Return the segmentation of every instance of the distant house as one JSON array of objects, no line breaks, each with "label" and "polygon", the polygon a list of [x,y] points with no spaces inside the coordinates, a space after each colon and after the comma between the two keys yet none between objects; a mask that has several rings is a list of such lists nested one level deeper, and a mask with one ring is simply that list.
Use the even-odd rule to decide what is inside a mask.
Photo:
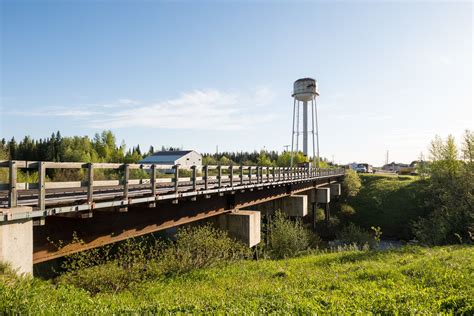
[{"label": "distant house", "polygon": [[138,163],[145,164],[168,165],[177,165],[179,164],[181,168],[189,168],[194,165],[201,169],[202,165],[202,155],[197,152],[193,150],[181,150],[179,151],[162,151],[156,152],[140,161]]}]

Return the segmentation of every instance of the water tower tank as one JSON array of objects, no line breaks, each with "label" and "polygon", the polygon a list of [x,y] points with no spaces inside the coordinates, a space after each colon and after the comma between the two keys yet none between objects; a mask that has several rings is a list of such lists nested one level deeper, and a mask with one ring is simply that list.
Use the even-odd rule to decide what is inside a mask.
[{"label": "water tower tank", "polygon": [[315,96],[319,96],[319,92],[317,86],[317,82],[315,79],[309,78],[301,78],[303,79],[299,79],[294,82],[294,89],[292,97],[293,96],[294,97],[299,101],[307,102],[308,101],[312,100]]}]

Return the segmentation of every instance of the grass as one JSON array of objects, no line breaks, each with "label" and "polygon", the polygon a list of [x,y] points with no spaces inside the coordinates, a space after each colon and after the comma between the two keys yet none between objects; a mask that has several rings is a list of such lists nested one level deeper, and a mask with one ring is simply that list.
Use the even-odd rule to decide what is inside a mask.
[{"label": "grass", "polygon": [[357,196],[351,198],[348,202],[355,210],[355,214],[351,217],[351,221],[360,226],[368,230],[372,226],[380,226],[384,237],[390,237],[399,238],[407,240],[413,238],[411,231],[411,222],[420,216],[425,215],[427,211],[424,204],[424,195],[425,183],[418,178],[413,176],[367,175],[361,175],[362,185],[361,189]]},{"label": "grass", "polygon": [[209,313],[220,312],[236,314],[249,313],[310,313],[319,312],[342,313],[431,313],[448,312],[474,314],[474,247],[460,246],[425,248],[411,246],[385,252],[367,251],[352,251],[316,254],[285,260],[240,261],[219,266],[194,270],[185,274],[161,277],[135,285],[119,293],[100,293],[93,295],[84,290],[67,285],[56,285],[52,282],[35,279],[16,279],[6,274],[0,276],[0,312],[47,314],[152,312],[157,313]]}]

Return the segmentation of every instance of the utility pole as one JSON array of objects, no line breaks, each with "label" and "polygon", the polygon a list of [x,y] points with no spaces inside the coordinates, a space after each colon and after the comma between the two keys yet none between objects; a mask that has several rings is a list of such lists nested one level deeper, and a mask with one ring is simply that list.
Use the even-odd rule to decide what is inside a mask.
[{"label": "utility pole", "polygon": [[282,146],[284,147],[286,152],[288,152],[288,150],[291,145],[286,145]]}]

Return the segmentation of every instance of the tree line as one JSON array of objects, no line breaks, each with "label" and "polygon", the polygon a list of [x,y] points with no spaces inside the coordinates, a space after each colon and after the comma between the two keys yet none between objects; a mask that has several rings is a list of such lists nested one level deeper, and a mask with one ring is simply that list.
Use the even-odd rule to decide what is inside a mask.
[{"label": "tree line", "polygon": [[[91,138],[87,136],[81,136],[63,137],[59,131],[46,138],[35,139],[26,135],[19,143],[14,137],[7,141],[4,137],[0,142],[0,159],[13,160],[68,162],[97,162],[120,163],[136,163],[156,151],[152,145],[147,151],[142,151],[139,145],[133,146],[127,150],[127,146],[123,141],[118,146],[116,136],[109,130],[105,130]],[[245,152],[225,152],[210,154],[203,154],[203,164],[216,165],[240,165],[285,166],[290,166],[291,154],[286,151],[282,153],[275,151],[261,151]],[[308,162],[308,158],[300,151],[294,155],[294,163]],[[327,167],[332,164],[325,159],[321,159],[321,167]],[[162,146],[160,150],[179,150],[179,148]]]}]

